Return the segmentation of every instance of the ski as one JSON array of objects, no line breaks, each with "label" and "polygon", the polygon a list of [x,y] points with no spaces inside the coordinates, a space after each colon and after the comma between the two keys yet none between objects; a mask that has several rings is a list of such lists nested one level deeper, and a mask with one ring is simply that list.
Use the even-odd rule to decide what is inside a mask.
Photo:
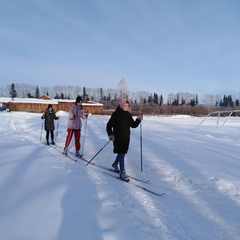
[{"label": "ski", "polygon": [[107,172],[103,172],[104,174],[108,174],[107,175],[117,179],[121,181],[129,184],[133,186],[141,189],[145,191],[153,194],[158,196],[162,196],[166,193],[158,193],[150,190],[135,183],[130,181],[125,181],[120,178],[119,177]]},{"label": "ski", "polygon": [[58,145],[58,144],[55,143],[55,146],[59,148],[63,148],[63,147]]},{"label": "ski", "polygon": [[[101,165],[94,163],[90,162],[90,164],[103,169],[106,170],[116,173],[120,173],[116,171],[115,170]],[[135,180],[139,182],[147,183],[150,181],[148,180],[147,180],[136,178],[132,176],[127,175],[128,177]],[[82,157],[80,157],[80,159],[88,163],[89,161],[85,159]]]},{"label": "ski", "polygon": [[[103,166],[99,165],[95,163],[95,166],[99,167],[106,170],[116,173],[120,173],[118,172],[113,169]],[[147,183],[150,181],[148,180],[147,180],[136,178],[132,176],[127,175],[128,177],[139,182]]]},{"label": "ski", "polygon": [[[85,161],[83,162],[88,162],[86,159],[82,159],[82,155],[79,156],[81,157],[77,157],[73,152],[69,151],[68,153],[72,154],[70,155],[73,156],[78,159]],[[61,146],[57,145],[56,144],[57,148],[63,149]],[[72,158],[68,155],[64,155],[66,156]],[[77,161],[77,160],[76,159],[76,161]],[[93,163],[93,165],[94,165],[94,164]]]},{"label": "ski", "polygon": [[49,145],[43,142],[42,141],[43,144],[52,148],[63,154],[64,156],[75,162],[77,162],[77,159],[74,159],[74,158],[64,154],[61,150],[57,149],[59,148],[63,149],[59,146],[50,144]]},{"label": "ski", "polygon": [[66,155],[62,152],[61,152],[64,156],[72,160],[72,161],[77,162],[77,159],[75,159],[67,155]]},{"label": "ski", "polygon": [[[103,169],[106,170],[116,173],[119,173],[113,169],[97,164],[93,162],[88,163],[90,164]],[[147,183],[151,180],[146,180],[137,178],[132,176],[127,175],[129,178],[139,182]],[[76,157],[79,159],[87,163],[90,162],[86,159],[82,157],[84,156],[82,154],[81,157]],[[75,156],[76,155],[72,152],[69,152],[70,154]],[[62,149],[62,147],[61,147],[57,145],[56,145],[57,147]],[[67,156],[68,158],[68,155]]]},{"label": "ski", "polygon": [[75,162],[77,162],[77,159],[74,158],[68,155],[65,155],[62,151],[57,148],[55,148],[57,151],[61,153],[66,157]]},{"label": "ski", "polygon": [[55,149],[58,147],[55,145],[49,144],[51,143],[48,144],[44,142],[41,142],[45,145],[51,147]]},{"label": "ski", "polygon": [[[74,156],[83,161],[87,163],[88,161],[89,160],[84,159],[81,154],[81,157],[79,157],[75,156],[75,155],[73,152],[68,152],[72,155],[74,155]],[[94,163],[90,162],[91,165],[97,165]]]},{"label": "ski", "polygon": [[82,158],[83,155],[80,155],[80,157],[78,157],[72,152],[70,152],[70,153],[78,158]]}]

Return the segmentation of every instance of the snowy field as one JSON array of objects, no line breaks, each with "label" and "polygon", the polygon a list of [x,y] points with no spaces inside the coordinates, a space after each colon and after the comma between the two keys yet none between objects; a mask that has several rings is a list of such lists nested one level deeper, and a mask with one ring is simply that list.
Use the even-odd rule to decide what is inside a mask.
[{"label": "snowy field", "polygon": [[[74,162],[60,153],[60,148],[55,149],[41,143],[40,138],[42,125],[41,114],[20,112],[5,112],[0,112],[0,148],[1,152],[0,161],[0,240],[96,240],[100,239],[109,240],[158,240],[182,240],[195,239],[199,240],[240,239],[240,118],[230,118],[221,129],[216,128],[217,118],[206,119],[201,126],[197,127],[204,118],[195,118],[188,116],[162,117],[144,116],[142,128],[132,129],[130,149],[126,157],[126,170],[129,175],[144,179],[149,179],[150,183],[138,183],[138,184],[158,193],[166,192],[164,196],[159,197],[104,174],[102,169],[89,164],[86,168],[84,161]],[[82,140],[85,138],[83,152],[85,159],[91,159],[108,141],[105,129],[109,116],[90,115],[87,122],[83,119]],[[108,143],[92,162],[110,167],[115,157],[112,151],[112,143]],[[56,128],[58,123],[58,135],[55,142],[62,147],[66,138],[67,112],[59,112],[60,120],[55,122]],[[143,172],[141,168],[141,134],[142,136],[142,150]],[[42,134],[42,141],[45,141],[45,130]],[[75,152],[72,140],[71,149]],[[226,120],[221,117],[220,124]]]}]

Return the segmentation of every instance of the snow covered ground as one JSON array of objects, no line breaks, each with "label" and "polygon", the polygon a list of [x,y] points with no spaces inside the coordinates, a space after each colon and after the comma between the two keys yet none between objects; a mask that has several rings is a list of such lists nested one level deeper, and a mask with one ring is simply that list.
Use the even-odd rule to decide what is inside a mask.
[{"label": "snow covered ground", "polygon": [[[140,138],[141,128],[132,129],[130,149],[126,157],[126,169],[128,174],[139,178],[150,179],[150,183],[138,183],[143,186],[159,193],[165,192],[164,196],[159,197],[104,174],[103,170],[91,165],[85,166],[84,161],[73,162],[58,151],[41,143],[40,138],[42,123],[41,114],[20,112],[0,112],[0,229],[0,240],[70,240],[74,239],[93,240],[120,240],[124,239],[153,240],[157,239],[166,240],[209,239],[240,239],[240,157],[239,153],[240,141],[240,118],[230,118],[222,128],[216,129],[217,118],[206,119],[201,126],[197,127],[204,118],[195,118],[188,116],[162,117],[145,116],[142,125],[142,149],[143,171],[141,172]],[[83,121],[82,141],[85,135],[83,152],[85,159],[91,159],[108,141],[105,129],[109,116],[90,115],[87,122]],[[112,144],[110,143],[94,158],[93,162],[110,167],[115,157],[112,151]],[[63,146],[66,135],[67,112],[59,112],[61,119],[54,124],[59,123],[56,141],[58,145]],[[45,141],[45,130],[42,134],[42,141]],[[73,140],[70,148],[74,151]],[[222,117],[221,123],[225,121]]]}]

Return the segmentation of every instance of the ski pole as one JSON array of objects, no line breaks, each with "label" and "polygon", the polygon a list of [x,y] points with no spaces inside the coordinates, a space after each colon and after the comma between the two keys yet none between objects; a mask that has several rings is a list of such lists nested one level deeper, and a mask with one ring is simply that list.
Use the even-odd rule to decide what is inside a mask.
[{"label": "ski pole", "polygon": [[112,140],[109,140],[96,154],[90,159],[92,160],[89,160],[85,166],[87,166],[99,153],[105,148],[103,147],[107,147],[105,146]]},{"label": "ski pole", "polygon": [[58,133],[59,123],[57,123],[57,128],[56,139],[58,137]]},{"label": "ski pole", "polygon": [[41,142],[43,128],[43,122],[42,120],[42,124],[40,136],[40,140]]},{"label": "ski pole", "polygon": [[82,154],[81,154],[83,157],[83,153],[85,138],[87,126],[87,123],[88,117],[86,118],[85,127],[83,139],[82,148]]},{"label": "ski pole", "polygon": [[141,120],[140,127],[140,151],[141,165],[141,173],[143,171],[143,167],[142,156],[142,122]]}]

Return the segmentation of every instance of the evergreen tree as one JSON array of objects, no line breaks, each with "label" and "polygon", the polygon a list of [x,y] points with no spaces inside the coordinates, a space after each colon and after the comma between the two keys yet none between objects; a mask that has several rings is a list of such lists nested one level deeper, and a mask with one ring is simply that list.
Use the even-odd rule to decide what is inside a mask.
[{"label": "evergreen tree", "polygon": [[11,85],[10,93],[9,93],[11,98],[13,99],[17,97],[17,92],[15,88],[15,84],[13,82]]},{"label": "evergreen tree", "polygon": [[158,97],[157,93],[154,93],[153,99],[153,103],[156,104],[158,104]]},{"label": "evergreen tree", "polygon": [[57,94],[59,93],[57,93],[54,98],[55,99],[60,99],[59,95]]},{"label": "evergreen tree", "polygon": [[194,107],[196,104],[195,99],[191,99],[189,105],[190,103],[190,106]]},{"label": "evergreen tree", "polygon": [[177,93],[177,99],[174,99],[173,103],[171,104],[174,106],[178,106],[179,104],[179,97]]},{"label": "evergreen tree", "polygon": [[182,106],[185,105],[186,102],[184,98],[182,96],[181,103]]},{"label": "evergreen tree", "polygon": [[224,95],[222,103],[221,102],[220,106],[225,107],[234,107],[234,103],[232,99],[232,96],[230,95],[226,96]]},{"label": "evergreen tree", "polygon": [[226,96],[224,94],[223,101],[223,107],[227,107],[228,104],[228,100]]},{"label": "evergreen tree", "polygon": [[33,97],[29,91],[27,94],[28,99],[29,98],[34,98],[34,95]]},{"label": "evergreen tree", "polygon": [[83,101],[86,101],[86,96],[87,96],[86,92],[86,88],[84,87],[83,87],[83,96],[82,94]]},{"label": "evergreen tree", "polygon": [[228,104],[230,107],[234,107],[234,103],[232,99],[232,96],[230,94],[228,97]]},{"label": "evergreen tree", "polygon": [[63,93],[60,94],[60,99],[65,99],[65,97]]},{"label": "evergreen tree", "polygon": [[148,103],[152,104],[151,103],[153,102],[153,98],[152,93],[148,98]]},{"label": "evergreen tree", "polygon": [[100,102],[104,101],[103,100],[103,90],[104,89],[100,88]]},{"label": "evergreen tree", "polygon": [[221,107],[223,107],[224,106],[223,101],[224,100],[220,100],[219,105]]},{"label": "evergreen tree", "polygon": [[196,94],[195,105],[198,105],[199,104],[198,95],[199,94]]},{"label": "evergreen tree", "polygon": [[83,88],[83,96],[82,97],[84,102],[88,101],[89,99],[89,98],[86,92],[86,88],[84,86]]},{"label": "evergreen tree", "polygon": [[115,93],[113,101],[114,102],[116,103],[118,100],[118,98],[117,93]]},{"label": "evergreen tree", "polygon": [[235,106],[238,107],[239,106],[239,102],[238,98],[235,102]]},{"label": "evergreen tree", "polygon": [[110,102],[111,98],[110,92],[105,98],[104,101]]},{"label": "evergreen tree", "polygon": [[163,104],[163,97],[161,93],[160,98],[159,105],[162,106]]},{"label": "evergreen tree", "polygon": [[39,98],[40,96],[40,92],[38,86],[36,88],[35,94],[35,98]]},{"label": "evergreen tree", "polygon": [[176,98],[172,103],[173,106],[178,106],[178,102]]}]

